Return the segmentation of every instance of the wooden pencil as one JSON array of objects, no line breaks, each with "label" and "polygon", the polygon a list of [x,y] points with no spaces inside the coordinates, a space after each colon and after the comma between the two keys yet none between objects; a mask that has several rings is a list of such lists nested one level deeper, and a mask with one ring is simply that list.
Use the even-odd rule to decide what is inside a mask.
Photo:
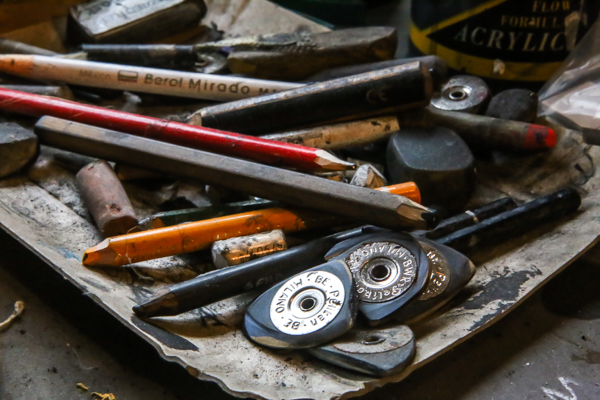
[{"label": "wooden pencil", "polygon": [[291,83],[247,78],[142,67],[38,55],[16,55],[0,55],[0,71],[25,78],[41,81],[59,82],[97,88],[122,90],[145,93],[219,101],[233,101],[287,90],[304,86],[304,84]]},{"label": "wooden pencil", "polygon": [[[344,219],[334,216],[316,212],[298,209],[268,208],[243,213],[176,225],[108,238],[99,244],[85,251],[82,261],[85,266],[104,267],[115,267],[162,257],[169,256],[206,249],[216,241],[234,237],[243,236],[276,229],[280,229],[285,233],[330,226],[336,223],[343,223]],[[379,188],[383,191],[409,197],[413,200],[420,200],[418,188],[413,182]]]},{"label": "wooden pencil", "polygon": [[70,101],[0,88],[0,110],[37,117],[52,116],[104,128],[188,147],[247,159],[262,163],[296,168],[303,171],[342,170],[353,168],[353,164],[341,160],[326,151],[293,144],[284,143],[175,122],[105,108],[82,104]]}]

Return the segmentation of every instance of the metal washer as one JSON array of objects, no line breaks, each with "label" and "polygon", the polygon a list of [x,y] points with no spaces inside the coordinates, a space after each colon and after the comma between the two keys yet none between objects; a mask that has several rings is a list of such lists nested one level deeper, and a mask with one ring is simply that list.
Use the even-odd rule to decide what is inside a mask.
[{"label": "metal washer", "polygon": [[474,76],[462,75],[458,75],[450,79],[447,83],[442,86],[440,93],[435,93],[431,100],[431,106],[441,110],[452,111],[460,111],[470,113],[477,113],[490,96],[490,91],[486,83],[480,78]]},{"label": "metal washer", "polygon": [[413,254],[406,248],[396,243],[390,242],[375,242],[366,244],[356,249],[346,257],[346,261],[354,277],[358,294],[362,302],[376,303],[387,302],[400,296],[408,290],[415,281],[418,264]]},{"label": "metal washer", "polygon": [[331,344],[336,350],[350,354],[376,354],[388,352],[400,348],[409,344],[411,340],[414,340],[414,335],[412,331],[408,326],[402,325],[382,329],[372,330],[374,329],[352,331],[341,340],[337,340]]},{"label": "metal washer", "polygon": [[295,276],[284,283],[275,294],[270,306],[270,317],[273,324],[279,331],[292,335],[305,335],[319,330],[330,324],[340,312],[344,303],[345,289],[341,280],[334,274],[324,271],[309,271]]}]

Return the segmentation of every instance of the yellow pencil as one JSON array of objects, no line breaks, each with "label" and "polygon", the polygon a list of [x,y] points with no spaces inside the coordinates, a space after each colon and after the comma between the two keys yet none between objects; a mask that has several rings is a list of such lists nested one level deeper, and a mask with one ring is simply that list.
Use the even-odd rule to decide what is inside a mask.
[{"label": "yellow pencil", "polygon": [[[298,209],[267,208],[238,214],[155,229],[108,238],[96,246],[85,251],[82,262],[87,266],[94,266],[115,267],[148,260],[206,249],[215,241],[267,231],[280,229],[286,233],[329,226],[344,221],[338,217],[315,212]],[[411,182],[377,189],[395,194],[404,195],[414,201],[420,202],[420,195],[417,185]]]}]

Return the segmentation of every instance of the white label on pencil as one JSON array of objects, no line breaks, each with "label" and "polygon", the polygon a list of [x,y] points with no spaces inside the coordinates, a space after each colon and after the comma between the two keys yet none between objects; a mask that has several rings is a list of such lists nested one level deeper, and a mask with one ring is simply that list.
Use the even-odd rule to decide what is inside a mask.
[{"label": "white label on pencil", "polygon": [[33,68],[27,72],[14,72],[22,76],[40,80],[61,82],[78,85],[182,97],[186,97],[218,101],[230,101],[283,91],[303,86],[302,84],[248,78],[186,72],[170,70],[129,66],[114,64],[41,56],[34,56]]}]

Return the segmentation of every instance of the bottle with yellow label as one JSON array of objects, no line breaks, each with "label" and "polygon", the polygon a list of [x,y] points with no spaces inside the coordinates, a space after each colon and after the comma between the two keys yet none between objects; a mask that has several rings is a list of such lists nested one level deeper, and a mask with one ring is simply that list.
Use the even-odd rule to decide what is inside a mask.
[{"label": "bottle with yellow label", "polygon": [[412,0],[410,38],[417,53],[441,56],[452,70],[475,75],[497,83],[519,83],[528,86],[537,86],[548,80],[598,16],[600,1],[594,0]]}]

